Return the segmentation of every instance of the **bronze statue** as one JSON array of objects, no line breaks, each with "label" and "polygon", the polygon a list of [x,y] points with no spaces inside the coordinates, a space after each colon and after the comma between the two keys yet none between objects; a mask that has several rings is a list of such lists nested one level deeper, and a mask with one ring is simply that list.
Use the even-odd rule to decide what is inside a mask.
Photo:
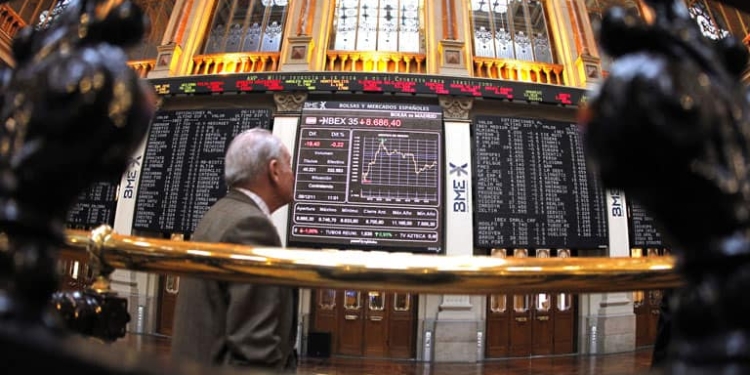
[{"label": "bronze statue", "polygon": [[69,1],[67,7],[53,24],[45,28],[26,27],[17,33],[12,46],[17,68],[3,73],[0,142],[0,225],[9,239],[9,252],[4,255],[12,259],[9,286],[9,303],[2,313],[18,319],[37,321],[57,284],[55,276],[56,247],[62,243],[65,214],[80,191],[97,180],[120,176],[131,153],[144,136],[154,109],[155,96],[152,89],[148,88],[126,64],[127,57],[122,48],[140,41],[147,26],[142,10],[128,1]]},{"label": "bronze statue", "polygon": [[704,37],[681,0],[645,0],[656,13],[655,21],[648,24],[618,8],[611,8],[602,22],[600,41],[603,49],[615,58],[608,78],[593,94],[580,119],[587,155],[607,188],[623,189],[628,197],[639,202],[663,225],[663,231],[677,247],[674,251],[685,286],[675,292],[671,301],[673,330],[665,370],[668,374],[691,374],[750,373],[750,305],[745,306],[750,285],[750,124],[747,88],[741,84],[741,75],[748,62],[748,49],[732,37],[714,42]]},{"label": "bronze statue", "polygon": [[[0,71],[0,232],[0,360],[5,375],[67,371],[79,374],[237,374],[241,372],[221,369],[202,369],[187,363],[167,363],[155,357],[104,347],[90,336],[107,341],[121,337],[128,318],[123,307],[124,300],[108,294],[95,282],[91,289],[80,293],[53,293],[58,287],[56,272],[57,249],[63,244],[65,215],[79,193],[93,182],[121,176],[133,151],[143,139],[155,110],[156,99],[152,86],[140,79],[127,65],[123,48],[140,40],[148,24],[141,10],[129,0],[70,0],[60,16],[46,27],[28,27],[17,33],[12,46],[16,69]],[[106,276],[113,269],[102,269],[100,274]],[[58,305],[57,311],[49,307],[51,301]]]},{"label": "bronze statue", "polygon": [[[0,224],[5,246],[0,253],[0,362],[8,365],[9,374],[29,369],[13,366],[24,360],[32,363],[37,356],[43,363],[59,342],[54,339],[66,331],[49,308],[53,293],[58,287],[56,272],[57,250],[64,240],[65,215],[80,191],[95,181],[119,177],[125,169],[128,158],[143,138],[155,109],[155,96],[151,87],[140,79],[126,64],[127,58],[123,48],[140,41],[148,25],[143,12],[130,1],[110,0],[70,0],[61,15],[44,27],[26,26],[13,39],[12,49],[16,67],[0,72]],[[111,340],[125,333],[122,313],[107,323],[121,325],[122,329],[90,325],[92,316],[86,309],[94,309],[90,302],[101,302],[100,309],[122,309],[121,301],[86,291],[82,296],[55,294],[59,306],[79,313],[76,318],[77,327],[91,329],[90,334]],[[63,362],[53,362],[41,365],[60,366]],[[56,358],[66,358],[62,350]]]}]

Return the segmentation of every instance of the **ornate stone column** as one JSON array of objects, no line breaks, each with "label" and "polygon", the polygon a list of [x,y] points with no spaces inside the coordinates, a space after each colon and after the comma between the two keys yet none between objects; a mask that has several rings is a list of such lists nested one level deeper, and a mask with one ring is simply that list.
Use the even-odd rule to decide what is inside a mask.
[{"label": "ornate stone column", "polygon": [[579,81],[589,87],[599,84],[603,80],[601,69],[601,59],[590,54],[588,49],[584,49],[576,60],[575,63]]},{"label": "ornate stone column", "polygon": [[578,56],[575,61],[575,65],[577,74],[577,82],[588,88],[598,85],[602,80],[601,63],[601,59],[598,54],[594,55],[591,52],[592,48],[597,49],[593,33],[589,22],[582,22],[581,19],[586,19],[588,15],[585,12],[585,7],[580,4],[579,0],[567,0],[568,15],[573,29],[573,35],[576,49],[575,50]]},{"label": "ornate stone column", "polygon": [[177,64],[182,54],[182,49],[180,45],[174,42],[170,42],[170,43],[156,47],[158,52],[155,66],[153,70],[148,74],[148,78],[162,78],[177,75]]},{"label": "ornate stone column", "polygon": [[442,0],[443,29],[443,38],[440,42],[439,47],[439,60],[440,73],[461,76],[469,76],[469,70],[467,69],[465,41],[460,38],[457,31],[457,26],[459,19],[455,9],[454,0]]},{"label": "ornate stone column", "polygon": [[148,78],[161,78],[178,75],[178,63],[182,55],[182,43],[194,0],[178,0],[171,14],[168,26],[162,41],[162,45],[157,47],[157,54],[156,63],[153,70],[148,74]]},{"label": "ornate stone column", "polygon": [[[472,171],[471,162],[470,113],[474,98],[468,97],[440,96],[439,101],[444,113],[445,138],[450,140],[451,147],[445,150],[445,168],[447,172],[445,189],[447,196],[445,213],[446,231],[446,255],[473,256],[473,238],[471,192]],[[484,310],[484,296],[457,295],[441,295],[434,323],[434,362],[474,362],[482,359],[484,322],[481,315]]]},{"label": "ornate stone column", "polygon": [[[273,94],[274,101],[276,105],[276,114],[274,118],[274,123],[273,132],[287,147],[290,151],[295,156],[296,140],[302,109],[308,96],[307,92],[282,92]],[[306,336],[310,317],[312,289],[301,288],[299,297],[297,331],[298,332],[296,342],[299,353],[306,353],[306,340],[302,340],[302,337]],[[273,222],[277,229],[283,245],[286,246],[287,230],[287,224],[289,213],[289,206],[285,205],[273,213],[272,218]]]},{"label": "ornate stone column", "polygon": [[314,42],[311,35],[312,31],[313,17],[315,13],[315,0],[305,0],[301,2],[297,20],[299,20],[295,29],[295,34],[286,38],[285,48],[285,52],[282,57],[283,61],[280,67],[280,71],[310,71],[310,63],[314,46]]}]

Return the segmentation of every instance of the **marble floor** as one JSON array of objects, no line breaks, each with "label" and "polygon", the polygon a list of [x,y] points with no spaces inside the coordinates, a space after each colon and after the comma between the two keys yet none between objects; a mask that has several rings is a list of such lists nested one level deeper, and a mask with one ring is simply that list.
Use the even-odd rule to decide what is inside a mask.
[{"label": "marble floor", "polygon": [[[630,353],[595,355],[576,355],[530,358],[518,358],[486,361],[478,364],[470,363],[435,363],[427,364],[420,362],[405,360],[396,361],[390,360],[337,357],[323,359],[317,358],[302,358],[297,373],[299,375],[379,375],[383,374],[404,375],[543,375],[551,374],[558,375],[588,374],[597,375],[644,375],[649,373],[651,357],[651,348],[643,348]],[[111,345],[125,347],[167,358],[169,349],[169,339],[165,337],[146,335],[130,335]]]}]

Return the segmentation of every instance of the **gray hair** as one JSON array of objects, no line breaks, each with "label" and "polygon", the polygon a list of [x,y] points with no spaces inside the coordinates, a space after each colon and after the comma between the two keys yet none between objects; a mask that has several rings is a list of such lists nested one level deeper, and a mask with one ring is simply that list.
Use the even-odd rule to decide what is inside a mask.
[{"label": "gray hair", "polygon": [[273,135],[270,131],[260,128],[254,128],[245,131],[237,135],[231,142],[227,150],[225,158],[225,180],[227,187],[231,188],[241,183],[252,182],[267,171],[268,164],[271,160],[276,159],[281,160],[282,156],[283,145],[280,139]]}]

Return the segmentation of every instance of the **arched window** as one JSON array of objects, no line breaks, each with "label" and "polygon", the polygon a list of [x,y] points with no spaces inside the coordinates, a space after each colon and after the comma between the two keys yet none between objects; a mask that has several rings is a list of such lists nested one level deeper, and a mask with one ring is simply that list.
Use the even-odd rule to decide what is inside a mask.
[{"label": "arched window", "polygon": [[37,28],[46,28],[50,23],[52,21],[57,18],[62,11],[64,9],[68,6],[69,0],[28,0],[24,1],[12,1],[7,4],[25,21],[27,25],[32,25]]},{"label": "arched window", "polygon": [[[175,5],[175,0],[133,0],[139,6],[149,18],[150,26],[149,34],[145,36],[143,42],[128,51],[129,60],[138,60],[155,59],[157,55],[156,47],[160,45],[169,20],[170,15]],[[37,28],[46,28],[53,21],[59,17],[63,10],[71,4],[70,0],[27,0],[25,1],[13,1],[9,3],[12,7],[28,25],[32,25]]]},{"label": "arched window", "polygon": [[687,3],[689,14],[698,24],[704,36],[715,40],[722,39],[730,35],[727,23],[722,13],[717,4],[703,0],[688,0]]},{"label": "arched window", "polygon": [[287,11],[288,0],[219,0],[210,29],[204,50],[206,54],[230,52],[279,52]]},{"label": "arched window", "polygon": [[543,2],[536,0],[472,0],[471,4],[474,39],[474,55],[482,57],[501,58],[550,63],[554,62],[552,49]]},{"label": "arched window", "polygon": [[420,52],[421,48],[422,31],[421,22],[421,0],[336,0],[335,13],[331,43],[331,49],[338,51],[379,51],[402,52]]},{"label": "arched window", "polygon": [[738,10],[733,7],[727,5],[721,4],[720,8],[724,11],[722,13],[725,17],[730,33],[739,39],[744,39],[750,32],[750,14]]}]

